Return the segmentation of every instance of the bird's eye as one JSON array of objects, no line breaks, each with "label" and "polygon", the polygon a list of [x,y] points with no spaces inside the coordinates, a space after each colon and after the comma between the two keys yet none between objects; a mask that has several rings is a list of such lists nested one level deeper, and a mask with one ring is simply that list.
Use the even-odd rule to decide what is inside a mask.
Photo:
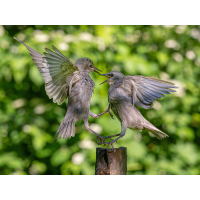
[{"label": "bird's eye", "polygon": [[110,74],[111,77],[115,76],[113,75],[115,74]]},{"label": "bird's eye", "polygon": [[89,65],[89,67],[92,67],[92,65]]}]

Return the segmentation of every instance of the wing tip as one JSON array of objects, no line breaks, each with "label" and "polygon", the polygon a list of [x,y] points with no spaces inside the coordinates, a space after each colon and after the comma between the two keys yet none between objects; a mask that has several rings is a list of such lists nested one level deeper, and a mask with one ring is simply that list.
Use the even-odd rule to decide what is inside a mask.
[{"label": "wing tip", "polygon": [[24,43],[15,37],[13,37],[14,39],[23,44],[24,44]]},{"label": "wing tip", "polygon": [[54,51],[59,50],[53,45],[52,44],[52,48]]},{"label": "wing tip", "polygon": [[145,78],[147,80],[151,81],[152,80],[156,82],[160,82],[166,84],[170,85],[169,86],[169,88],[180,88],[174,85],[176,84],[165,80],[160,79],[151,77],[142,77]]},{"label": "wing tip", "polygon": [[[45,48],[45,51],[50,52],[48,51],[51,51],[47,48]],[[47,52],[43,52],[45,53]]]}]

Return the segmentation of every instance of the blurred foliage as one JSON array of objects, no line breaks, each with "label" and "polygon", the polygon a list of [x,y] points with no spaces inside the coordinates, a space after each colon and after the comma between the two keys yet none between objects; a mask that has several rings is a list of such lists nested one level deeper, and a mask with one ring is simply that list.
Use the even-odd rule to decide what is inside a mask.
[{"label": "blurred foliage", "polygon": [[[13,39],[13,35],[18,38],[34,49],[41,53],[45,51],[45,47],[50,48],[53,44],[59,49],[73,62],[82,57],[88,57],[92,59],[96,67],[106,73],[112,70],[118,70],[127,75],[140,75],[156,77],[173,82],[180,87],[176,94],[167,95],[155,102],[150,110],[139,108],[144,117],[157,127],[169,135],[169,138],[162,140],[150,137],[147,132],[127,130],[126,134],[114,147],[127,146],[128,160],[128,174],[200,174],[200,81],[200,26],[58,26],[46,26],[40,25],[28,26],[20,25],[18,26],[0,26],[0,120],[1,124],[0,143],[0,174],[94,174],[94,170],[96,155],[96,136],[85,130],[82,120],[76,123],[76,134],[74,138],[54,142],[54,135],[66,112],[67,102],[58,107],[46,94],[42,77],[25,47]],[[96,84],[95,90],[91,100],[91,111],[97,114],[104,111],[108,105],[108,84],[99,85],[106,78],[90,73]],[[119,133],[121,128],[118,119],[112,120],[108,113],[97,119],[89,118],[90,125],[93,130],[104,136]]]}]

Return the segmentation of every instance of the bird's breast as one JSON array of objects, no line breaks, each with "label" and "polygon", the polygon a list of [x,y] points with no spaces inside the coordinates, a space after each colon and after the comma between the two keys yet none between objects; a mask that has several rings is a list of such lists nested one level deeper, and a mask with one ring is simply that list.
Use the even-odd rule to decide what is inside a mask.
[{"label": "bird's breast", "polygon": [[68,102],[68,111],[69,111],[75,115],[79,116],[78,117],[78,119],[89,113],[90,104],[90,100],[92,95],[94,86],[94,82],[87,77],[83,77],[74,85],[71,91]]}]

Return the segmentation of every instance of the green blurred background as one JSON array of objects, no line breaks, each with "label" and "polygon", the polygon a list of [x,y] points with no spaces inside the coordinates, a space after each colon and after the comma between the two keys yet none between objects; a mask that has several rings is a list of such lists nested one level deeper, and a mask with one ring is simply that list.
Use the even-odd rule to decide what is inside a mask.
[{"label": "green blurred background", "polygon": [[[153,107],[148,110],[139,108],[144,117],[157,127],[169,135],[169,138],[162,140],[150,137],[147,132],[127,130],[126,134],[114,147],[127,146],[128,162],[128,174],[200,174],[200,113],[200,26],[91,26],[35,25],[30,26],[20,25],[10,26],[0,26],[0,114],[1,130],[0,137],[0,174],[78,174],[89,175],[95,173],[96,146],[96,136],[84,129],[83,121],[76,122],[76,137],[66,140],[60,139],[54,143],[54,135],[65,115],[67,107],[67,102],[59,106],[49,99],[45,91],[43,78],[34,64],[28,51],[24,46],[13,39],[14,36],[23,41],[38,52],[43,53],[45,47],[50,48],[53,44],[74,63],[79,57],[88,57],[93,60],[96,67],[106,73],[112,70],[117,70],[127,75],[141,75],[155,77],[175,83],[179,88],[175,94],[168,95],[154,102]],[[91,111],[98,114],[108,108],[108,84],[98,85],[106,79],[91,72],[90,76],[96,84],[91,101]],[[97,119],[89,118],[90,128],[103,136],[120,133],[120,123],[117,119],[113,120],[108,113]]]}]

